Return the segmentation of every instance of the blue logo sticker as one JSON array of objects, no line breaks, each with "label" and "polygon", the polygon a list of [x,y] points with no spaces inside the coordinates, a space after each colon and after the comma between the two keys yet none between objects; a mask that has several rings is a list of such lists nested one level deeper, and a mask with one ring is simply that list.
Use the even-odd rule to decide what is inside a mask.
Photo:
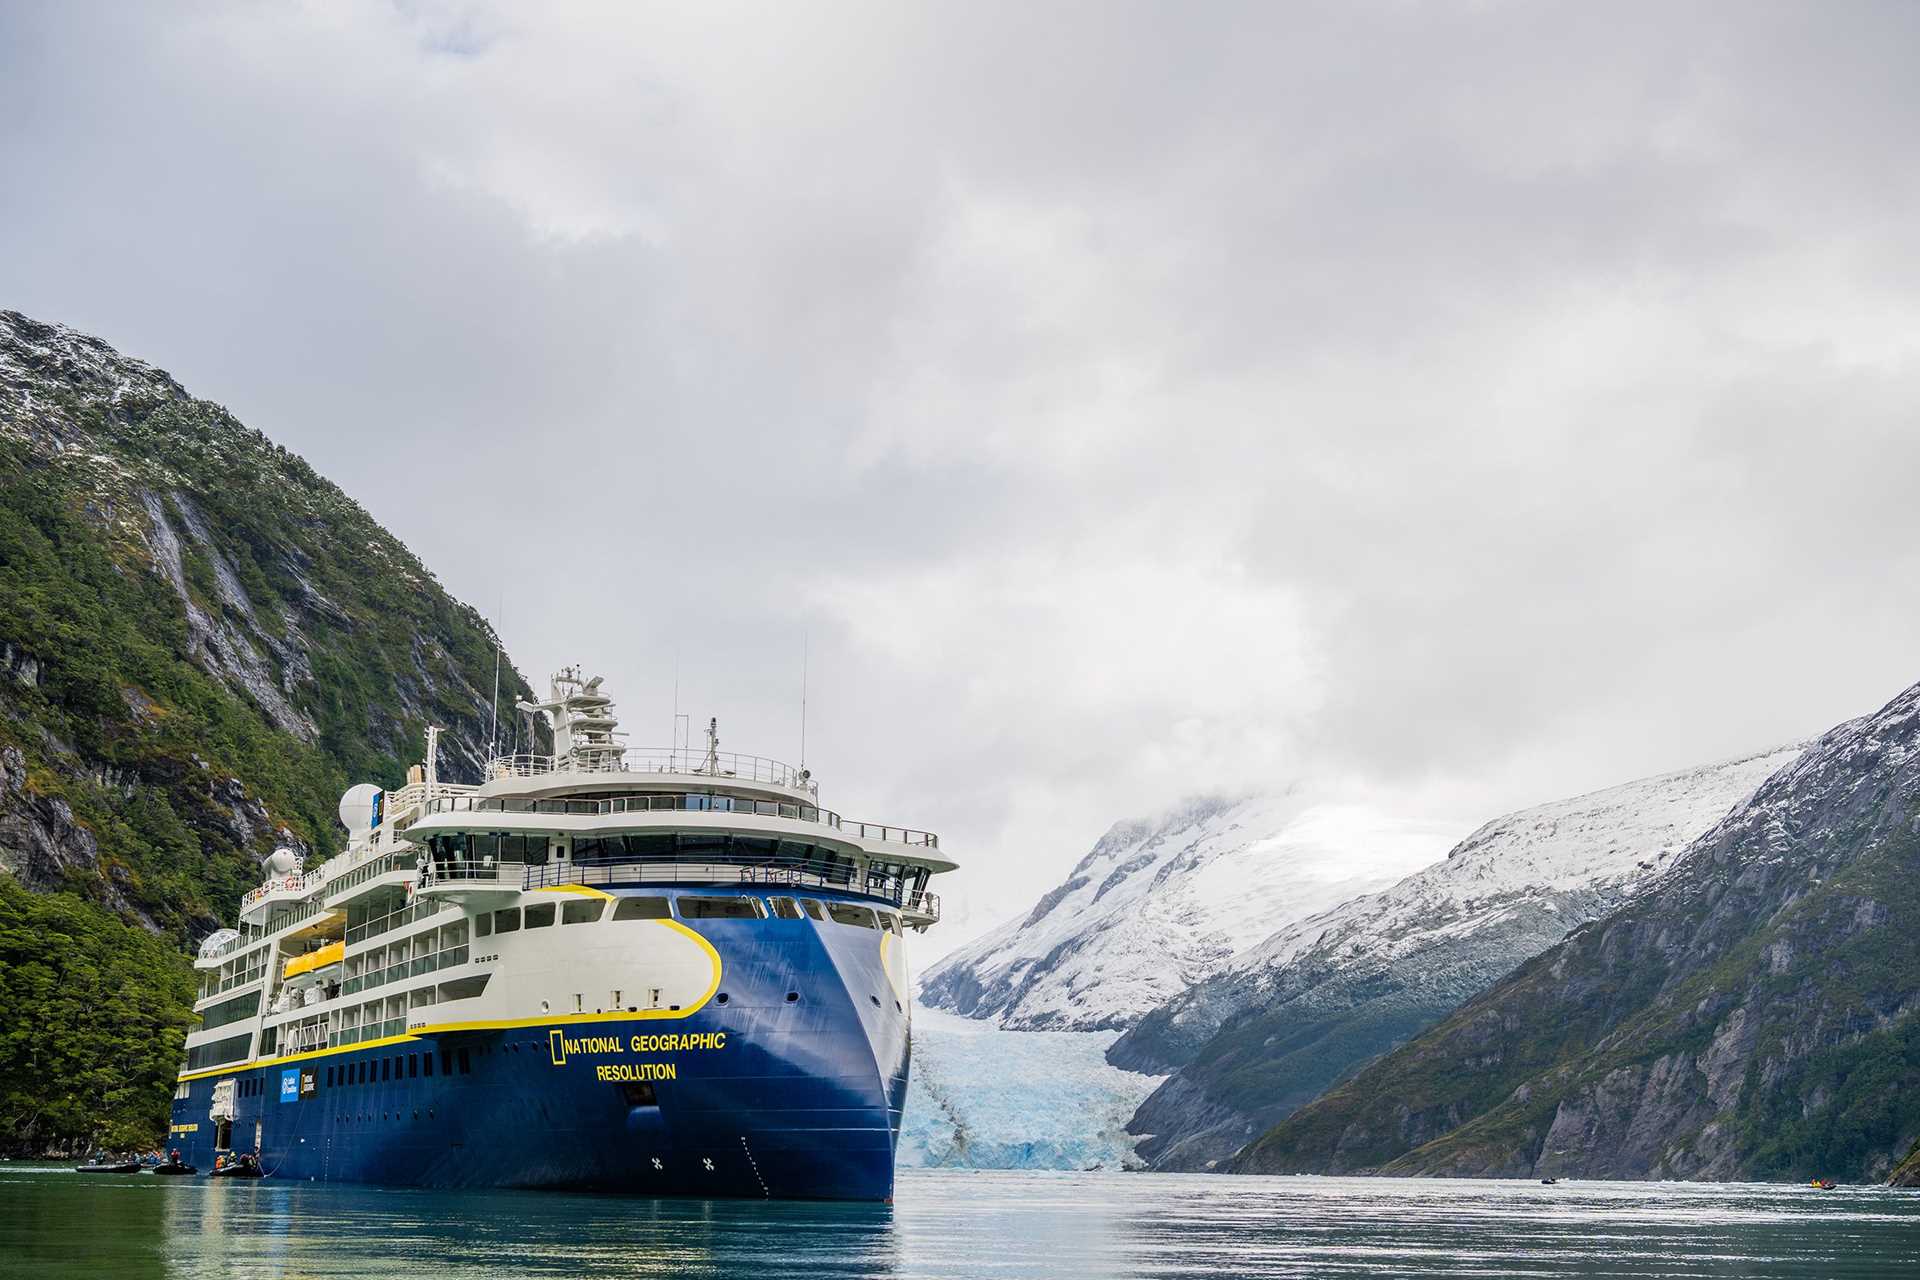
[{"label": "blue logo sticker", "polygon": [[279,1095],[280,1103],[288,1103],[296,1101],[299,1096],[299,1074],[297,1069],[284,1069],[281,1075]]}]

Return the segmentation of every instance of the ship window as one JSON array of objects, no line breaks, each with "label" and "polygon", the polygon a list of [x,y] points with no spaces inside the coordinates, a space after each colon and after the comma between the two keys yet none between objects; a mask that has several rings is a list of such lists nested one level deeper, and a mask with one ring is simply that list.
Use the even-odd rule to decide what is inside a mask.
[{"label": "ship window", "polygon": [[469,1051],[467,1047],[461,1047],[458,1051],[458,1061],[460,1074],[469,1074],[471,1070]]},{"label": "ship window", "polygon": [[827,909],[833,920],[841,924],[873,929],[877,927],[874,912],[868,908],[841,903],[831,903]]},{"label": "ship window", "polygon": [[556,914],[556,904],[551,902],[530,905],[525,908],[525,924],[528,929],[551,926],[554,922]]},{"label": "ship window", "polygon": [[655,897],[623,897],[617,900],[612,919],[616,921],[633,920],[666,919],[670,917],[666,899]]},{"label": "ship window", "polygon": [[414,1055],[409,1054],[406,1059],[407,1065],[407,1074],[409,1078],[417,1078],[419,1075],[419,1065],[418,1058]]},{"label": "ship window", "polygon": [[442,1076],[453,1074],[452,1051],[448,1049],[441,1049],[440,1054]]},{"label": "ship window", "polygon": [[471,858],[476,861],[498,858],[500,841],[498,835],[475,833],[469,837]]},{"label": "ship window", "polygon": [[457,979],[440,984],[438,988],[439,996],[442,1001],[470,998],[482,994],[491,975],[481,974]]},{"label": "ship window", "polygon": [[432,1051],[427,1051],[421,1055],[422,1059],[422,1074],[427,1077],[432,1077],[434,1073],[434,1055]]},{"label": "ship window", "polygon": [[679,915],[684,919],[764,919],[765,912],[763,903],[756,897],[700,897],[682,896],[677,901]]},{"label": "ship window", "polygon": [[802,904],[808,916],[817,921],[824,919],[824,914],[820,903],[810,899],[803,899]]},{"label": "ship window", "polygon": [[385,1082],[390,1079],[390,1068],[391,1060],[383,1057],[380,1061],[380,1081]]},{"label": "ship window", "polygon": [[247,1056],[252,1036],[250,1031],[241,1035],[194,1047],[187,1053],[187,1068],[190,1072],[239,1060]]},{"label": "ship window", "polygon": [[777,897],[771,900],[774,917],[785,919],[801,919],[801,913],[796,903],[791,898]]},{"label": "ship window", "polygon": [[592,923],[598,921],[604,912],[605,899],[576,899],[567,901],[563,904],[560,921],[564,924]]},{"label": "ship window", "polygon": [[520,909],[516,907],[497,910],[493,914],[493,925],[496,933],[506,933],[519,930],[521,924]]},{"label": "ship window", "polygon": [[486,937],[492,934],[492,920],[490,914],[482,914],[474,917],[473,930],[475,937]]}]

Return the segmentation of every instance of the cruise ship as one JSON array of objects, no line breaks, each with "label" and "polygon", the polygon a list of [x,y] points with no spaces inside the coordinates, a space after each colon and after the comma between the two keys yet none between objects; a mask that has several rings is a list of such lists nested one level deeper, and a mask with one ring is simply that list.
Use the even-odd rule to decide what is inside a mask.
[{"label": "cruise ship", "polygon": [[547,702],[520,708],[551,719],[553,754],[493,758],[478,786],[439,781],[432,729],[424,762],[397,791],[357,785],[341,801],[347,849],[306,873],[290,850],[268,859],[266,882],[243,897],[238,928],[209,936],[197,954],[199,1027],[189,1034],[172,1108],[169,1146],[202,1170],[250,1154],[268,1178],[435,1187],[573,1188],[655,1195],[889,1201],[908,1077],[911,1010],[904,937],[940,919],[929,877],[955,868],[930,832],[848,820],[822,806],[810,773],[769,759],[720,752],[713,724],[705,748],[624,749],[603,683],[570,668],[554,677]]}]

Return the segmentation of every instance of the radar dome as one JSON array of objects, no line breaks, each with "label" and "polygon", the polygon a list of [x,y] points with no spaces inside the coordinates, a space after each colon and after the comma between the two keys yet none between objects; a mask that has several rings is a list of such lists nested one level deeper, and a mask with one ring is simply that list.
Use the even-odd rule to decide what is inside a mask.
[{"label": "radar dome", "polygon": [[375,784],[363,783],[351,787],[343,796],[340,802],[338,812],[340,820],[350,833],[357,835],[371,830],[377,799],[381,793],[381,788]]},{"label": "radar dome", "polygon": [[265,861],[264,866],[267,878],[271,879],[290,875],[300,870],[302,859],[296,851],[284,847],[275,850]]}]

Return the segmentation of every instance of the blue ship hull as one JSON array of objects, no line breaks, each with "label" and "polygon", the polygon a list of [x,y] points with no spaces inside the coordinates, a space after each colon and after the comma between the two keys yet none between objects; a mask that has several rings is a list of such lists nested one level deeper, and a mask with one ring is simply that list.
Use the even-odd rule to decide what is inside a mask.
[{"label": "blue ship hull", "polygon": [[[429,1187],[569,1188],[669,1196],[890,1200],[910,1051],[906,998],[884,969],[880,951],[902,939],[826,920],[701,920],[690,923],[722,957],[724,996],[682,1017],[567,1017],[421,1033],[191,1076],[175,1101],[169,1147],[206,1170],[220,1150],[255,1152],[267,1177]],[[239,1080],[225,1148],[209,1112],[217,1083]]]}]

